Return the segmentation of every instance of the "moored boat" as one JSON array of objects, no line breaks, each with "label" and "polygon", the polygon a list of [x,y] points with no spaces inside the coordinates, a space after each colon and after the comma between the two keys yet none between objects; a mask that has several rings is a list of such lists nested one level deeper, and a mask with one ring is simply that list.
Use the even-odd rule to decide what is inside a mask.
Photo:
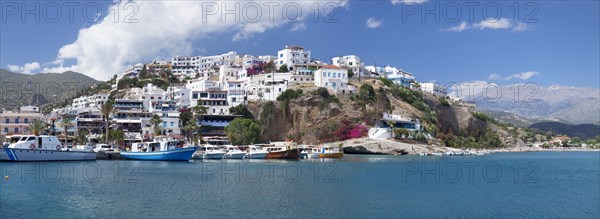
[{"label": "moored boat", "polygon": [[67,149],[68,150],[63,149],[62,144],[56,136],[49,136],[45,135],[37,136],[30,135],[32,136],[23,136],[16,142],[11,144],[7,147],[4,148],[4,155],[0,155],[0,159],[12,161],[71,161],[92,160],[96,160],[96,154],[89,150]]},{"label": "moored boat", "polygon": [[246,155],[246,158],[251,159],[265,159],[268,153],[268,152],[255,145],[251,145],[248,147],[248,151]]},{"label": "moored boat", "polygon": [[176,140],[162,140],[156,141],[152,142],[140,143],[134,143],[131,148],[131,151],[126,151],[119,153],[124,159],[139,160],[168,161],[186,161],[190,159],[198,147],[179,147],[180,141]]},{"label": "moored boat", "polygon": [[238,146],[227,145],[229,146],[225,146],[225,152],[224,158],[229,159],[243,159],[246,154],[246,152],[241,151]]},{"label": "moored boat", "polygon": [[272,143],[270,146],[264,147],[263,147],[268,153],[265,158],[268,159],[299,159],[299,153],[300,153],[297,147],[291,142],[274,142],[276,143]]},{"label": "moored boat", "polygon": [[322,146],[314,147],[311,152],[312,159],[313,158],[342,158],[343,156],[343,152],[340,150],[332,147],[328,145],[324,145]]},{"label": "moored boat", "polygon": [[213,145],[203,145],[193,154],[192,158],[197,159],[223,159],[223,158],[226,153],[218,147]]}]

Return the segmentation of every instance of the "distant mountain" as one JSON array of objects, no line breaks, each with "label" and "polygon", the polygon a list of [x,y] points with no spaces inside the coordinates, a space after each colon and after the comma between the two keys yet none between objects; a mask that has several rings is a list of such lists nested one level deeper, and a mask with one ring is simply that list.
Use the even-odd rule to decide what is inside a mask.
[{"label": "distant mountain", "polygon": [[542,122],[533,124],[529,128],[535,129],[541,131],[546,131],[544,132],[550,131],[557,134],[562,134],[567,135],[571,137],[578,137],[582,139],[588,139],[593,138],[600,135],[600,125],[596,124],[587,124],[573,125],[557,122]]},{"label": "distant mountain", "polygon": [[518,127],[526,128],[533,124],[543,122],[558,122],[562,123],[569,124],[570,122],[560,118],[528,118],[514,114],[509,112],[491,111],[482,111],[499,122],[511,124]]},{"label": "distant mountain", "polygon": [[0,109],[15,109],[22,106],[29,105],[42,106],[48,104],[54,104],[66,100],[70,100],[83,90],[99,83],[99,82],[91,78],[80,73],[70,71],[61,73],[43,73],[30,75],[11,72],[4,69],[0,69]]},{"label": "distant mountain", "polygon": [[[516,85],[499,86],[483,81],[476,81],[474,82],[465,82],[455,87],[453,94],[467,100],[476,102],[478,110],[487,111],[509,112],[527,119],[539,119],[544,120],[552,118],[562,119],[574,124],[595,123],[600,122],[600,90],[596,88],[584,88],[555,85],[548,87],[533,85],[520,84]],[[460,91],[456,91],[456,88],[460,88]]]}]

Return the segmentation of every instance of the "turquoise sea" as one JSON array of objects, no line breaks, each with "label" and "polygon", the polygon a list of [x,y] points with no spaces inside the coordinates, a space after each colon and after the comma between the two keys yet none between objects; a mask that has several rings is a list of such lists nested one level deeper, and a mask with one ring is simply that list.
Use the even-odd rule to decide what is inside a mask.
[{"label": "turquoise sea", "polygon": [[62,162],[28,163],[0,163],[2,181],[0,185],[0,218],[241,218],[366,218],[596,218],[600,217],[600,152],[534,152],[530,153],[498,153],[484,156],[454,157],[386,156],[347,155],[341,160],[295,161],[253,160],[234,160],[175,162],[129,161],[101,161],[68,163]]}]

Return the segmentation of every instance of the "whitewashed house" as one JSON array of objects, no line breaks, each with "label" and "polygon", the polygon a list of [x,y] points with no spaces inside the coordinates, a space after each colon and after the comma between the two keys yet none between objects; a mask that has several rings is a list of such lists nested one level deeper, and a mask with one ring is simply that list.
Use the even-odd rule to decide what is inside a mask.
[{"label": "whitewashed house", "polygon": [[302,47],[298,46],[287,46],[282,50],[278,51],[276,66],[278,68],[283,65],[287,65],[289,71],[292,71],[296,65],[308,65],[311,61],[311,55],[310,51],[306,50]]},{"label": "whitewashed house", "polygon": [[444,97],[448,96],[447,92],[447,88],[444,86],[440,84],[433,82],[426,82],[424,83],[420,83],[420,89],[424,92],[433,94],[437,96]]},{"label": "whitewashed house", "polygon": [[332,65],[327,65],[318,70],[314,72],[314,82],[317,87],[323,87],[334,90],[344,90],[348,88],[348,84],[347,69]]},{"label": "whitewashed house", "polygon": [[359,77],[363,77],[368,76],[364,73],[366,72],[364,63],[358,56],[354,55],[347,55],[345,56],[333,57],[332,60],[332,65],[345,68],[348,69],[353,72],[355,78],[361,76]]}]

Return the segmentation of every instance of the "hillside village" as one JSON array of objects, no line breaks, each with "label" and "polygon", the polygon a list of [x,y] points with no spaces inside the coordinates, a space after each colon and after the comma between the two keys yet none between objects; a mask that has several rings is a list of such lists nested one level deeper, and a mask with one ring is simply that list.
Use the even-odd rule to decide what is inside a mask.
[{"label": "hillside village", "polygon": [[[161,60],[136,64],[127,68],[107,82],[98,84],[80,93],[79,97],[54,107],[45,116],[38,107],[31,106],[21,107],[19,111],[5,111],[0,116],[0,132],[5,135],[30,134],[29,123],[38,118],[51,125],[49,131],[73,144],[96,143],[109,141],[123,146],[133,142],[148,141],[155,136],[166,136],[198,142],[200,137],[232,137],[240,144],[285,140],[292,140],[300,142],[321,143],[367,137],[371,139],[399,139],[405,142],[443,146],[499,147],[509,145],[526,145],[519,135],[508,134],[489,120],[477,116],[476,105],[448,97],[446,88],[433,82],[419,82],[414,75],[399,68],[390,66],[368,66],[356,55],[333,57],[329,63],[314,58],[309,50],[299,46],[287,46],[274,55],[255,56],[233,52],[210,56],[174,56],[170,61]],[[254,137],[237,139],[233,135],[246,129],[228,130],[224,128],[237,119],[247,119],[261,126],[259,133],[249,133]],[[538,147],[553,139],[533,139]]]}]

